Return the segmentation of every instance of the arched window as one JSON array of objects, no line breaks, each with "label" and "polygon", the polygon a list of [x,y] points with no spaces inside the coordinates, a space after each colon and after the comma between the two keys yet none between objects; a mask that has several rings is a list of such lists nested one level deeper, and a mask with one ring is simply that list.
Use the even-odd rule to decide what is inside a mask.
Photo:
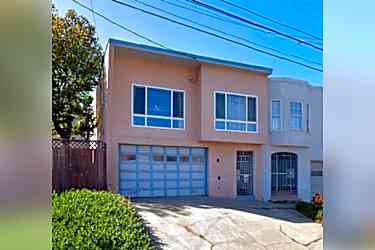
[{"label": "arched window", "polygon": [[297,193],[297,165],[298,159],[297,154],[293,153],[285,152],[278,152],[271,155],[272,177],[271,186],[272,184],[272,192],[286,192]]}]

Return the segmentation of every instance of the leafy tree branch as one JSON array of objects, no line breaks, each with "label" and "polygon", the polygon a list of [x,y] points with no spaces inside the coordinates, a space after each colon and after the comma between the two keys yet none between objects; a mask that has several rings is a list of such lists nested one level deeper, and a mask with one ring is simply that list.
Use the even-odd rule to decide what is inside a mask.
[{"label": "leafy tree branch", "polygon": [[74,10],[70,10],[62,17],[59,16],[55,7],[53,5],[52,10],[52,113],[53,130],[62,138],[70,139],[72,135],[80,135],[88,139],[93,133],[96,123],[92,106],[93,98],[90,94],[95,88],[101,80],[103,75],[102,68],[102,62],[103,58],[102,49],[95,35],[95,27],[90,24],[87,18],[78,15]]}]

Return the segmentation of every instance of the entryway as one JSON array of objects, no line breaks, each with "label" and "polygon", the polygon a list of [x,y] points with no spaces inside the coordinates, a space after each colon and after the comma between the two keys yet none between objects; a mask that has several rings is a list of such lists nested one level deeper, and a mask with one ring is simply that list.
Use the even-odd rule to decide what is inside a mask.
[{"label": "entryway", "polygon": [[297,167],[298,159],[297,154],[293,153],[285,152],[272,153],[271,157],[272,179],[271,183],[272,187],[272,199],[281,199],[283,198],[288,200],[292,199],[292,200],[297,198]]},{"label": "entryway", "polygon": [[237,161],[236,165],[237,173],[237,195],[253,195],[253,152],[251,151],[237,151]]}]

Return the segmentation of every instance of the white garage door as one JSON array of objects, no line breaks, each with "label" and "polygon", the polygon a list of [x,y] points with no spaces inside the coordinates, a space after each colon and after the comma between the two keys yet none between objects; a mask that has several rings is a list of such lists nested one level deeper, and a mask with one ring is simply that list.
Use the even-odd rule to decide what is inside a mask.
[{"label": "white garage door", "polygon": [[312,197],[315,193],[319,193],[322,194],[323,192],[323,162],[317,161],[312,161],[311,164],[311,187]]},{"label": "white garage door", "polygon": [[120,145],[119,152],[120,152],[119,167],[119,190],[122,195],[133,197],[152,197],[175,196],[207,195],[207,149],[195,147],[180,147],[158,146],[130,145]]}]

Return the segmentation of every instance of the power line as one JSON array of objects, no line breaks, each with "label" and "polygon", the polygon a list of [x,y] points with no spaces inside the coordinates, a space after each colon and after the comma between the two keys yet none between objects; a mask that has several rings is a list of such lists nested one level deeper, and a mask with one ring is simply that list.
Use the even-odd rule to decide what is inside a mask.
[{"label": "power line", "polygon": [[285,55],[285,56],[289,56],[303,60],[306,62],[315,64],[321,66],[322,66],[322,64],[318,62],[312,61],[308,59],[295,55],[291,54],[287,54],[282,51],[269,47],[263,45],[249,40],[244,38],[243,37],[228,33],[223,31],[201,23],[195,21],[173,13],[169,11],[167,11],[163,9],[144,2],[140,0],[133,0],[133,1],[153,9],[172,16],[189,22],[216,32],[218,32],[225,35],[230,36],[235,38],[257,46],[266,49]]},{"label": "power line", "polygon": [[317,40],[314,38],[310,38],[312,37],[298,35],[297,37],[301,39],[308,40],[314,43],[321,45],[323,44],[323,40]]},{"label": "power line", "polygon": [[[97,24],[96,26],[96,21],[95,14],[92,12],[93,21],[96,28]],[[90,8],[94,9],[93,8],[93,0],[90,0]]]},{"label": "power line", "polygon": [[266,54],[273,57],[293,63],[297,64],[316,71],[322,72],[322,69],[317,68],[300,62],[294,60],[286,57],[277,55],[248,45],[225,37],[196,27],[177,21],[169,18],[137,7],[120,1],[115,0],[111,0],[114,2],[127,7],[143,12],[143,13],[151,15],[183,26],[203,33],[207,34],[226,41],[231,42],[244,47],[251,49],[260,53]]},{"label": "power line", "polygon": [[313,44],[300,39],[288,34],[284,33],[272,28],[263,25],[236,15],[220,9],[210,5],[194,0],[187,0],[185,1],[191,2],[195,4],[210,10],[213,10],[217,12],[222,14],[249,24],[263,29],[269,31],[286,38],[308,46],[320,51],[324,50],[322,48],[317,46]]},{"label": "power line", "polygon": [[259,31],[263,33],[269,33],[259,28],[253,27],[246,24],[229,19],[223,18],[216,14],[209,14],[206,12],[184,6],[167,0],[159,0],[166,3],[172,6],[186,10],[206,16],[213,18],[220,21],[228,23],[233,24],[247,28],[253,29]]},{"label": "power line", "polygon": [[[169,5],[182,9],[186,10],[206,16],[213,18],[220,21],[236,25],[255,30],[263,33],[268,35],[272,33],[256,27],[250,26],[250,25],[235,21],[231,19],[227,19],[214,14],[208,14],[208,12],[201,11],[196,9],[190,8],[188,6],[184,6],[167,0],[158,0]],[[322,45],[322,42],[308,36],[298,36],[298,38],[308,40],[312,42],[317,44]],[[186,2],[185,0],[182,1]],[[191,2],[188,3],[192,4]],[[196,6],[196,7],[200,8],[197,6]]]},{"label": "power line", "polygon": [[266,16],[258,13],[254,11],[249,9],[233,3],[229,1],[225,0],[218,0],[230,6],[240,9],[258,17],[262,18],[266,20],[279,25],[290,29],[301,33],[306,35],[312,38],[322,41],[322,38],[319,37],[313,34],[307,32],[298,28],[292,26],[281,22]]},{"label": "power line", "polygon": [[[92,12],[91,12],[94,24],[95,29],[95,33],[98,39],[99,40],[100,40],[99,31],[98,33],[97,27],[96,18],[94,13]],[[90,8],[93,9],[93,0],[90,0]]]},{"label": "power line", "polygon": [[166,49],[170,49],[168,48],[162,44],[157,42],[130,29],[121,24],[118,23],[105,16],[91,8],[83,4],[76,0],[71,0],[83,8],[90,11],[91,12],[109,22],[118,27],[119,27],[132,34],[143,39],[156,45],[162,47]]},{"label": "power line", "polygon": [[[217,14],[208,14],[208,12],[201,11],[197,9],[190,8],[187,6],[183,6],[183,5],[168,1],[169,0],[159,0],[169,5],[186,10],[216,19],[221,21],[224,22],[240,26],[264,33],[264,34],[268,35],[272,34],[272,33],[256,27],[250,26],[250,25],[235,21],[231,19],[228,19],[221,17]],[[312,38],[309,36],[304,36],[298,35],[298,38],[306,40],[311,42],[315,44],[322,45],[322,41],[318,41],[314,38]],[[180,1],[184,1],[186,4],[186,0],[178,0]],[[200,7],[196,6],[194,7],[198,8]],[[193,3],[189,2],[187,2],[191,4]]]},{"label": "power line", "polygon": [[[224,40],[229,41],[234,43],[265,54],[275,57],[279,59],[288,61],[308,68],[318,71],[322,72],[322,70],[293,60],[276,55],[273,54],[247,45],[215,34],[213,33],[207,32],[198,28],[178,22],[168,18],[152,13],[153,14],[160,18],[166,19],[167,20],[196,30],[216,37]],[[169,48],[168,48],[162,44],[144,36],[128,28],[123,25],[116,22],[105,16],[91,8],[90,8],[76,0],[71,0],[74,2],[85,9],[90,11],[91,12],[116,26],[121,28],[130,33],[145,40],[150,42],[156,45],[164,48],[169,50]],[[151,14],[151,12],[147,13],[147,11],[132,6],[131,8],[133,7],[148,14]],[[118,3],[128,5],[126,4],[118,1],[112,0],[113,1]]]}]

